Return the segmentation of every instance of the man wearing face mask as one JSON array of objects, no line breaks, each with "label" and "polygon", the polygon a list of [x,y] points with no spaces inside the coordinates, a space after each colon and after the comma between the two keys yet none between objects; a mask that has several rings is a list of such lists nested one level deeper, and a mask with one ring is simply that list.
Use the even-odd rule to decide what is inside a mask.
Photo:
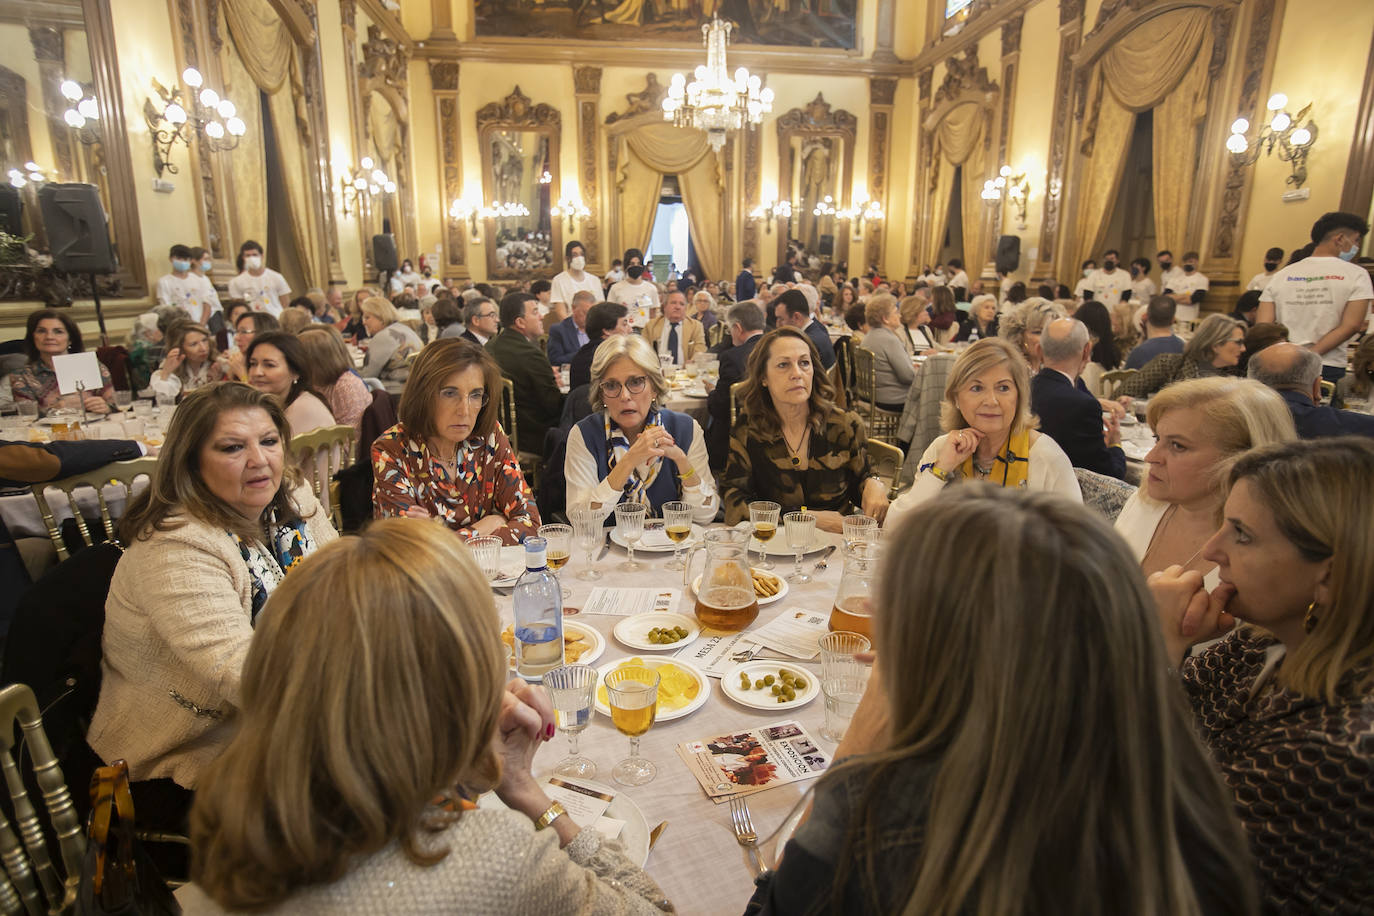
[{"label": "man wearing face mask", "polygon": [[1144,305],[1157,294],[1158,288],[1149,275],[1151,268],[1151,264],[1147,258],[1140,257],[1133,260],[1130,265],[1132,295],[1131,302]]},{"label": "man wearing face mask", "polygon": [[565,254],[567,269],[554,277],[552,281],[550,304],[553,321],[561,321],[569,315],[574,295],[580,290],[587,290],[593,297],[593,301],[601,301],[602,289],[600,278],[585,270],[586,264],[585,249],[580,241],[572,240],[565,247]]},{"label": "man wearing face mask", "polygon": [[1266,251],[1264,259],[1264,271],[1254,276],[1247,285],[1246,291],[1262,291],[1276,275],[1284,257],[1284,249],[1276,247],[1272,247]]},{"label": "man wearing face mask", "polygon": [[1288,327],[1290,341],[1315,351],[1322,357],[1322,379],[1335,382],[1345,375],[1347,365],[1346,342],[1365,325],[1374,291],[1367,270],[1353,263],[1370,225],[1358,214],[1330,211],[1314,222],[1311,235],[1314,246],[1311,256],[1279,270],[1261,294],[1257,322],[1280,322]]},{"label": "man wearing face mask", "polygon": [[1092,298],[1088,295],[1092,290],[1092,278],[1096,271],[1096,262],[1092,258],[1083,262],[1081,270],[1082,275],[1075,285],[1073,292],[1074,297],[1080,304],[1088,298]]},{"label": "man wearing face mask", "polygon": [[1209,289],[1209,279],[1198,270],[1199,257],[1197,252],[1186,252],[1183,257],[1182,265],[1183,273],[1182,278],[1170,281],[1168,285],[1168,293],[1178,303],[1177,316],[1178,320],[1193,321],[1199,318],[1200,305]]},{"label": "man wearing face mask", "polygon": [[277,317],[287,305],[291,297],[291,288],[281,274],[264,266],[263,247],[255,241],[249,240],[241,244],[238,261],[241,272],[229,281],[228,288],[229,298],[245,299],[252,310],[265,312]]},{"label": "man wearing face mask", "polygon": [[209,324],[211,315],[220,310],[218,296],[209,280],[193,270],[192,249],[185,245],[177,244],[170,247],[169,258],[172,272],[159,278],[157,285],[157,300],[160,305],[172,305],[181,308],[192,321],[202,324]]},{"label": "man wearing face mask", "polygon": [[629,311],[630,321],[633,326],[644,327],[650,318],[657,313],[660,305],[658,290],[646,272],[643,254],[640,249],[626,249],[624,256],[626,278],[614,284],[607,295],[607,301],[625,305]]},{"label": "man wearing face mask", "polygon": [[1182,282],[1185,273],[1174,263],[1172,252],[1168,250],[1160,250],[1157,255],[1157,259],[1161,272],[1160,288],[1166,294],[1170,293],[1174,282]]},{"label": "man wearing face mask", "polygon": [[1086,278],[1087,285],[1094,293],[1093,298],[1109,308],[1116,306],[1121,300],[1123,292],[1131,288],[1129,276],[1126,271],[1118,269],[1119,253],[1113,249],[1109,249],[1104,254],[1103,268],[1095,271]]}]

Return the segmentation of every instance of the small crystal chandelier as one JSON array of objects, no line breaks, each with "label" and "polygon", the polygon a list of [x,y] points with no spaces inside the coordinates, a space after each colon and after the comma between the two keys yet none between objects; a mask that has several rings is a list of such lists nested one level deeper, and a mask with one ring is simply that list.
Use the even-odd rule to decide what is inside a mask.
[{"label": "small crystal chandelier", "polygon": [[711,22],[701,27],[708,54],[706,64],[697,66],[694,73],[695,79],[689,84],[681,73],[674,73],[662,106],[665,119],[680,127],[690,127],[706,131],[712,151],[719,151],[724,145],[727,132],[747,126],[752,128],[762,122],[764,114],[771,112],[774,93],[770,88],[761,88],[761,79],[743,67],[736,69],[732,80],[726,66],[726,47],[732,25],[713,16]]}]

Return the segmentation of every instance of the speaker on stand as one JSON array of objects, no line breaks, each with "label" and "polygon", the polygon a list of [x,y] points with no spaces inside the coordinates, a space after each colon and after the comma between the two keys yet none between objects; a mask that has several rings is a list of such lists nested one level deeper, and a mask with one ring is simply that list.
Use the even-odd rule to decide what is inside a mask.
[{"label": "speaker on stand", "polygon": [[107,220],[95,185],[76,183],[48,183],[39,189],[38,198],[55,268],[66,273],[85,274],[90,280],[96,313],[103,345],[108,342],[96,276],[118,272],[118,260],[110,239]]}]

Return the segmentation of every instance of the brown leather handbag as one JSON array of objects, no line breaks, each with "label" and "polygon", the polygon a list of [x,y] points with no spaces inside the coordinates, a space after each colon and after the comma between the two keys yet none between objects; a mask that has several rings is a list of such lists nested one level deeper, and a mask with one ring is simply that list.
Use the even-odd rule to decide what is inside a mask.
[{"label": "brown leather handbag", "polygon": [[135,836],[135,815],[126,762],[121,759],[108,766],[97,768],[92,776],[90,789],[92,805],[88,823],[88,842],[75,911],[82,916],[177,916],[181,909],[150,857]]}]

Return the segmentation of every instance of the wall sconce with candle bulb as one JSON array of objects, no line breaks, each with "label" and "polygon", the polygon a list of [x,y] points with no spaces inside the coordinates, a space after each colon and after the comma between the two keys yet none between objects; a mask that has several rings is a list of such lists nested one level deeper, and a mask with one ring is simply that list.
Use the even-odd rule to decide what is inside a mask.
[{"label": "wall sconce with candle bulb", "polygon": [[563,197],[550,210],[551,216],[566,218],[569,236],[574,235],[575,223],[590,216],[590,211],[579,197]]},{"label": "wall sconce with candle bulb", "polygon": [[83,145],[92,145],[101,141],[102,137],[99,120],[99,107],[93,90],[71,79],[64,79],[60,85],[60,91],[70,104],[63,117],[65,122],[73,131]]},{"label": "wall sconce with candle bulb", "polygon": [[484,204],[479,200],[475,202],[466,199],[452,201],[448,212],[451,219],[456,222],[467,222],[469,226],[470,242],[474,244],[481,244],[480,222],[489,219],[499,220],[529,216],[531,211],[524,204],[516,202],[496,202],[489,206]]},{"label": "wall sconce with candle bulb", "polygon": [[1248,137],[1251,126],[1246,118],[1240,117],[1233,122],[1226,146],[1236,163],[1242,166],[1252,166],[1262,153],[1266,155],[1273,154],[1277,146],[1277,159],[1291,164],[1292,172],[1285,182],[1301,189],[1307,178],[1306,160],[1318,134],[1317,124],[1309,117],[1312,106],[1310,102],[1295,115],[1291,115],[1285,110],[1289,100],[1284,93],[1275,93],[1268,99],[1267,112],[1271,115],[1268,123],[1261,125],[1253,140]]},{"label": "wall sconce with candle bulb", "polygon": [[771,234],[772,226],[774,221],[790,220],[793,213],[793,204],[788,200],[771,200],[756,207],[746,216],[751,222],[763,222],[766,234]]},{"label": "wall sconce with candle bulb", "polygon": [[991,207],[1000,205],[1003,200],[1009,201],[1015,209],[1018,229],[1023,230],[1027,229],[1026,217],[1030,186],[1024,170],[1014,173],[1009,166],[1002,165],[996,178],[986,180],[979,196]]},{"label": "wall sconce with candle bulb", "polygon": [[179,140],[189,148],[192,134],[198,133],[211,152],[233,150],[246,132],[246,123],[238,117],[236,105],[212,88],[204,86],[204,78],[197,69],[189,67],[180,75],[186,91],[179,87],[168,90],[153,79],[153,85],[161,104],[150,98],[145,101],[144,112],[152,137],[154,149],[154,164],[159,176],[165,171],[176,174],[178,169],[170,160],[171,147]]},{"label": "wall sconce with candle bulb", "polygon": [[347,173],[340,176],[341,196],[343,202],[342,213],[347,218],[352,211],[378,195],[394,193],[397,189],[396,183],[369,157],[362,157],[358,167],[351,167]]},{"label": "wall sconce with candle bulb", "polygon": [[865,224],[883,220],[885,215],[881,204],[876,201],[868,200],[858,200],[849,207],[838,210],[835,214],[839,220],[849,221],[853,241],[862,241]]}]

